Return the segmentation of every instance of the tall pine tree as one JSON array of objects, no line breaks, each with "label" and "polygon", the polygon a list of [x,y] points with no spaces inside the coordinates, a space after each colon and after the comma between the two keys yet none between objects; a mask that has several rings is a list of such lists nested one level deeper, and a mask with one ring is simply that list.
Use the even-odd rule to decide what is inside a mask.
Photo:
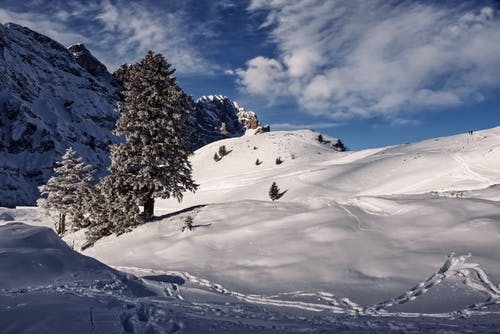
[{"label": "tall pine tree", "polygon": [[[48,196],[38,200],[37,205],[50,213],[57,212],[58,218],[56,225],[56,232],[61,236],[66,230],[66,217],[71,216],[75,219],[78,203],[78,193],[93,180],[93,167],[84,163],[82,157],[77,157],[76,153],[72,148],[68,148],[63,156],[61,161],[56,163],[54,170],[54,175],[48,180],[46,184],[39,187],[41,194]],[[73,221],[71,227],[77,228],[78,222]]]},{"label": "tall pine tree", "polygon": [[192,126],[192,100],[179,88],[173,75],[174,71],[162,55],[149,51],[144,59],[123,71],[124,99],[118,106],[119,117],[114,134],[125,136],[125,142],[111,146],[111,156],[112,162],[110,169],[115,181],[120,183],[117,188],[129,190],[138,202],[144,206],[144,217],[154,216],[154,197],[167,198],[174,197],[181,201],[185,191],[195,191],[197,187],[192,178],[192,169],[188,158],[192,153],[189,142]]}]

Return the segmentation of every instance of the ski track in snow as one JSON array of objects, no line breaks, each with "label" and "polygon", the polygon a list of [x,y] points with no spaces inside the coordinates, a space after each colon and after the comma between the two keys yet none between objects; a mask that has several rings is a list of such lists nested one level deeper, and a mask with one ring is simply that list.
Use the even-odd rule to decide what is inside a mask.
[{"label": "ski track in snow", "polygon": [[[480,268],[478,264],[465,262],[471,254],[456,256],[452,252],[438,271],[424,281],[419,283],[399,296],[391,299],[368,306],[362,306],[346,298],[337,298],[334,294],[327,292],[312,292],[298,291],[282,293],[268,296],[242,293],[225,288],[221,285],[185,272],[164,271],[134,267],[117,266],[116,269],[127,272],[147,274],[156,274],[173,275],[181,277],[190,283],[222,295],[233,297],[246,303],[297,309],[315,312],[330,312],[336,314],[363,316],[412,318],[421,317],[446,318],[451,319],[459,317],[469,317],[475,315],[500,314],[500,311],[487,309],[491,306],[500,304],[500,286],[495,286],[488,277],[485,271]],[[431,289],[449,278],[459,278],[465,286],[486,296],[486,300],[470,305],[464,309],[443,313],[423,313],[391,312],[387,310],[391,307],[411,302],[422,296]],[[314,299],[319,302],[300,301],[300,299]],[[180,292],[175,298],[184,300]]]},{"label": "ski track in snow", "polygon": [[478,173],[474,172],[463,158],[458,154],[453,154],[452,157],[458,164],[463,174],[468,176],[477,181],[484,183],[484,187],[491,185],[489,179],[484,177]]}]

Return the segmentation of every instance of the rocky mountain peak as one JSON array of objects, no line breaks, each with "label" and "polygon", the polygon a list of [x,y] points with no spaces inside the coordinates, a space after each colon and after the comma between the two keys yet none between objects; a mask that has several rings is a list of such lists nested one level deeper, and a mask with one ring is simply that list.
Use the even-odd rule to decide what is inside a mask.
[{"label": "rocky mountain peak", "polygon": [[254,112],[247,111],[236,102],[223,95],[210,95],[200,97],[195,103],[195,114],[197,131],[194,135],[193,143],[195,149],[199,148],[211,142],[226,138],[242,136],[246,130],[259,128],[260,124]]},{"label": "rocky mountain peak", "polygon": [[88,72],[95,77],[111,81],[113,77],[108,71],[105,65],[100,62],[96,57],[92,55],[90,51],[86,48],[84,44],[79,43],[68,47],[68,50],[79,65],[88,71]]}]

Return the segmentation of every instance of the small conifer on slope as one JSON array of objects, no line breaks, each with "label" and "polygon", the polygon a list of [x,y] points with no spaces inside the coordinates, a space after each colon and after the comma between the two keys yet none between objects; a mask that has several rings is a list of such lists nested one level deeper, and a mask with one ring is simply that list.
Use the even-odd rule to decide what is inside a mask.
[{"label": "small conifer on slope", "polygon": [[119,188],[129,190],[139,203],[144,206],[144,217],[152,217],[154,213],[154,197],[168,198],[174,197],[181,201],[185,191],[194,191],[198,188],[192,178],[192,169],[188,158],[192,153],[189,140],[192,129],[191,99],[181,90],[173,76],[174,71],[161,54],[155,54],[150,50],[144,59],[138,63],[130,66],[124,76],[123,91],[124,101],[117,106],[120,117],[116,124],[115,134],[125,136],[125,142],[111,146],[111,155],[112,163],[110,167],[111,174],[116,176],[115,181],[123,184],[114,184]]},{"label": "small conifer on slope", "polygon": [[277,182],[273,182],[270,188],[269,193],[269,197],[274,201],[280,198],[281,197],[279,191],[280,191],[276,183]]},{"label": "small conifer on slope", "polygon": [[66,220],[67,216],[77,217],[78,203],[78,195],[93,179],[93,167],[84,163],[81,157],[77,157],[76,153],[72,148],[68,148],[63,156],[61,161],[57,163],[54,169],[54,175],[48,180],[46,184],[39,187],[40,193],[48,196],[38,200],[37,205],[48,212],[56,212],[58,216],[56,226],[56,231],[60,236],[68,229],[76,229],[78,223],[74,218],[71,226],[66,226]]}]

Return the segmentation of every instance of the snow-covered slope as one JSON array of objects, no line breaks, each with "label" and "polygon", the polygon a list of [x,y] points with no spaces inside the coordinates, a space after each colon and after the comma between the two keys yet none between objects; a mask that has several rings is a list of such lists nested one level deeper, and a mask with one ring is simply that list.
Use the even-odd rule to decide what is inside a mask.
[{"label": "snow-covered slope", "polygon": [[[442,332],[453,328],[453,333],[492,332],[499,325],[498,311],[495,307],[499,297],[499,290],[478,265],[468,263],[467,256],[451,256],[405,293],[364,307],[330,292],[318,291],[312,280],[307,290],[267,295],[241,293],[190,273],[147,268],[151,264],[142,258],[143,267],[125,267],[119,268],[143,277],[141,279],[118,272],[91,258],[85,257],[71,250],[48,228],[30,226],[12,221],[23,220],[42,223],[35,208],[0,209],[0,222],[10,222],[0,228],[0,327],[3,333],[149,333],[179,333],[194,334],[207,332],[224,333],[332,333],[342,332],[371,333],[375,332],[398,333],[403,329],[412,333]],[[267,278],[258,270],[253,269],[257,263],[245,263],[249,271],[246,279],[265,284]],[[453,304],[460,311],[452,313],[430,313],[437,307],[429,308],[429,299],[441,306]],[[408,312],[405,308],[408,304],[427,305],[426,315]],[[141,235],[151,237],[143,243],[141,238],[136,239],[135,249],[141,252],[149,241],[157,241],[142,230]],[[244,242],[241,249],[232,248],[232,252],[238,253],[239,262],[249,260]],[[198,252],[197,244],[192,242],[191,261],[208,255]],[[133,250],[115,249],[125,259],[129,257],[134,261]],[[176,227],[180,216],[162,226]],[[177,242],[173,232],[164,243]],[[156,258],[158,266],[160,253],[150,253],[150,260]],[[193,241],[198,229],[184,238]],[[210,262],[215,266],[221,263],[220,259],[212,258]],[[470,301],[478,302],[462,309],[462,304]],[[309,274],[310,279],[318,271],[315,267]],[[288,259],[294,255],[289,246]],[[277,262],[283,254],[275,253]],[[208,253],[213,255],[214,249],[208,249]],[[462,297],[464,287],[468,294]],[[286,284],[279,289],[286,291]],[[219,267],[219,273],[227,268]]]},{"label": "snow-covered slope", "polygon": [[108,164],[108,145],[113,139],[111,132],[117,115],[114,110],[116,88],[110,83],[111,74],[99,73],[95,76],[80,66],[76,58],[63,46],[51,39],[27,28],[11,23],[0,26],[0,201],[0,206],[28,204],[33,204],[39,195],[36,186],[46,181],[51,174],[54,161],[58,160],[67,147],[71,146],[102,174]]},{"label": "snow-covered slope", "polygon": [[[187,194],[182,204],[169,200],[159,200],[157,214],[160,218],[118,238],[110,237],[100,241],[85,253],[112,265],[182,271],[186,271],[222,284],[232,290],[255,293],[273,293],[295,291],[325,291],[366,306],[394,297],[435,272],[449,253],[465,254],[472,253],[474,262],[487,272],[497,284],[500,278],[500,205],[497,192],[500,181],[500,127],[487,130],[417,143],[355,152],[339,152],[334,146],[336,139],[325,137],[321,144],[317,139],[318,134],[312,131],[274,132],[228,139],[212,143],[198,150],[192,158],[195,180],[201,185],[197,194]],[[423,312],[452,312],[489,297],[479,290],[461,282],[458,271],[444,284],[440,284],[416,303],[405,301],[402,310]],[[278,201],[272,202],[267,195],[271,182],[276,182],[284,194]],[[222,144],[230,153],[217,162],[212,157]],[[188,215],[194,219],[195,230],[180,232]],[[277,165],[275,160],[280,157],[284,161]],[[257,159],[263,163],[255,165]]]},{"label": "snow-covered slope", "polygon": [[[105,263],[140,276],[181,277],[186,283],[179,288],[186,304],[175,304],[178,309],[210,323],[215,332],[273,332],[357,330],[361,332],[385,332],[405,330],[416,332],[430,332],[452,328],[456,332],[490,332],[498,323],[500,296],[500,169],[500,127],[491,129],[404,145],[353,152],[340,152],[336,146],[337,139],[324,136],[321,143],[314,131],[273,132],[227,139],[212,143],[196,151],[192,159],[195,180],[201,185],[197,194],[186,194],[184,202],[157,200],[157,219],[123,235],[104,238],[83,252]],[[0,222],[20,221],[43,225],[51,223],[34,208],[0,209]],[[275,203],[268,198],[268,189],[275,181],[284,195]],[[67,243],[79,248],[82,232],[64,237]],[[223,144],[230,153],[215,162],[213,156]],[[194,230],[182,230],[189,216],[193,219]],[[238,324],[233,327],[218,321],[222,318]],[[300,327],[287,326],[300,320],[304,321]],[[471,315],[469,320],[452,320],[458,317]],[[339,313],[346,317],[330,317]],[[276,165],[277,157],[284,162]],[[259,329],[256,323],[266,325]]]}]

